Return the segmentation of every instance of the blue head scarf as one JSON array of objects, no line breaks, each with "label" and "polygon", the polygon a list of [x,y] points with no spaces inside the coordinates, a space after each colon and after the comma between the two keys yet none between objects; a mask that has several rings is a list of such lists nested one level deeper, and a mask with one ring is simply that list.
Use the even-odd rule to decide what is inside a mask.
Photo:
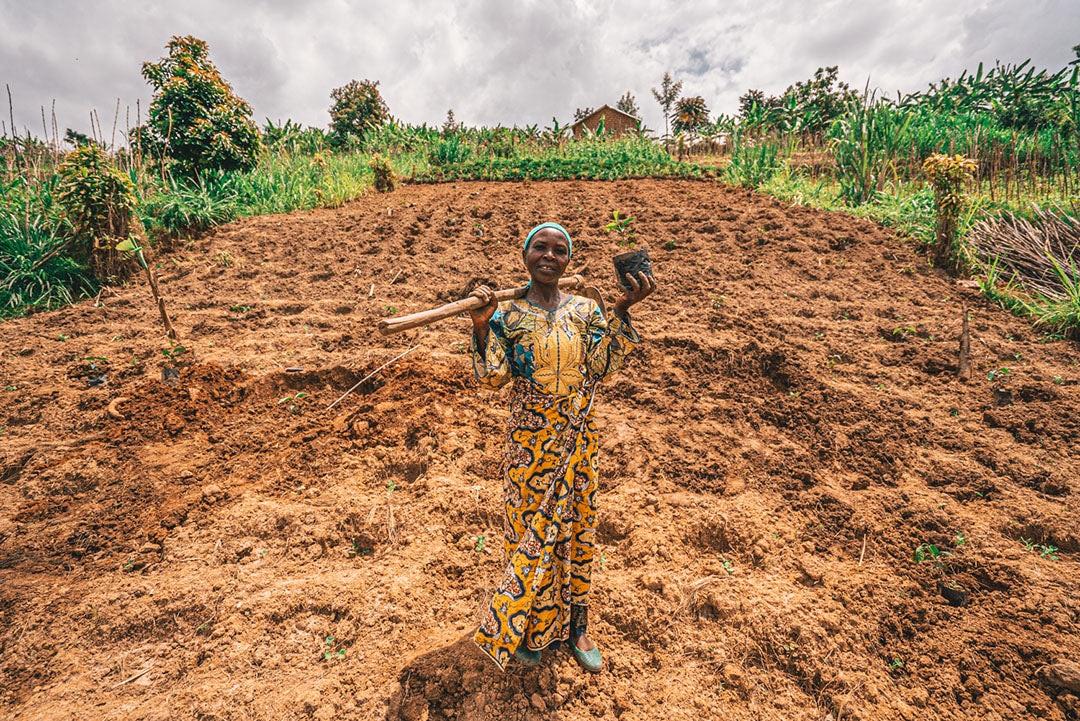
[{"label": "blue head scarf", "polygon": [[541,230],[549,228],[557,230],[565,236],[568,246],[568,258],[572,256],[572,240],[568,232],[564,227],[557,223],[551,222],[546,222],[538,225],[529,232],[524,243],[523,250],[527,250],[530,243],[535,234]]}]

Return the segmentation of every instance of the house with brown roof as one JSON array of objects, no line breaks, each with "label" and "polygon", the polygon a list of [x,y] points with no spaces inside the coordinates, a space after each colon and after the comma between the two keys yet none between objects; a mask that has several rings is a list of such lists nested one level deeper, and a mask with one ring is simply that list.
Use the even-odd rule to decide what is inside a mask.
[{"label": "house with brown roof", "polygon": [[571,128],[574,137],[581,137],[584,133],[584,128],[588,128],[594,134],[597,130],[603,117],[604,132],[613,132],[615,136],[637,131],[640,119],[607,105],[603,105],[581,120],[573,124]]}]

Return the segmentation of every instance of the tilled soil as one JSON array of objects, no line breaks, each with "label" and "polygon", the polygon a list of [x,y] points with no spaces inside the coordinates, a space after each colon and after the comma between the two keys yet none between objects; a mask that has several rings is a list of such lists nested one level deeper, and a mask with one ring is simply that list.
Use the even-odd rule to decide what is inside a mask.
[{"label": "tilled soil", "polygon": [[[1080,346],[1040,334],[928,265],[905,244],[874,224],[700,181],[633,181],[411,186],[334,209],[242,220],[158,255],[159,275],[185,350],[170,349],[141,279],[70,308],[0,324],[4,402],[0,414],[0,704],[6,717],[25,719],[700,719],[1078,719],[1080,672],[1068,662],[1080,647],[1078,536]],[[602,446],[599,547],[589,619],[608,668],[596,677],[581,672],[565,648],[546,651],[541,668],[498,671],[470,642],[479,609],[501,573],[501,461],[508,396],[477,389],[467,357],[468,322],[459,318],[385,339],[373,332],[375,321],[457,299],[481,282],[504,287],[523,282],[518,243],[535,221],[560,219],[576,237],[572,267],[615,298],[610,257],[623,250],[603,229],[615,208],[636,218],[637,241],[647,244],[661,289],[632,313],[645,342],[597,401]],[[971,316],[973,378],[955,379],[963,305]],[[328,414],[324,408],[375,367],[414,345],[420,347],[367,382]],[[922,543],[947,551],[944,569],[912,560]],[[938,590],[939,579],[968,593],[955,607]],[[162,381],[166,366],[180,369],[179,379]]]}]

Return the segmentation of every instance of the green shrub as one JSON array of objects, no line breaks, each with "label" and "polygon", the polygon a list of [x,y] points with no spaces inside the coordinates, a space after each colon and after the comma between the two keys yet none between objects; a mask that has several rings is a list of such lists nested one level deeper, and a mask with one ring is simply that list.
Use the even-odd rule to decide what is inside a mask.
[{"label": "green shrub", "polygon": [[155,63],[143,63],[142,74],[154,89],[146,132],[137,136],[152,154],[160,154],[173,160],[181,174],[190,175],[205,169],[249,170],[255,166],[261,145],[258,129],[251,117],[251,107],[235,94],[210,60],[206,42],[190,36],[182,37],[174,36],[166,46],[168,55]]},{"label": "green shrub", "polygon": [[331,118],[331,128],[340,143],[352,137],[362,140],[368,130],[389,120],[388,108],[378,90],[378,81],[373,82],[365,79],[362,83],[352,79],[347,85],[332,90],[331,98],[334,102],[329,111]]},{"label": "green shrub", "polygon": [[389,161],[389,160],[379,154],[375,154],[370,160],[369,165],[374,174],[374,185],[377,192],[384,193],[394,190],[396,183],[396,177]]},{"label": "green shrub", "polygon": [[955,269],[961,262],[957,246],[957,230],[964,201],[964,184],[971,181],[975,168],[975,162],[958,155],[935,154],[926,159],[923,165],[923,172],[934,188],[934,199],[936,218],[935,247],[933,258],[935,265]]},{"label": "green shrub", "polygon": [[57,175],[41,181],[28,180],[20,175],[0,189],[0,318],[15,315],[21,315],[35,308],[53,308],[69,304],[96,291],[97,285],[79,264],[61,252],[71,239],[71,226],[65,219],[56,215],[55,198]]},{"label": "green shrub", "polygon": [[135,215],[136,199],[134,187],[130,179],[113,166],[106,153],[100,146],[92,144],[80,147],[68,154],[58,168],[59,182],[57,200],[72,229],[72,238],[69,254],[76,263],[88,266],[95,277],[105,280],[117,275],[119,259],[115,246],[121,241],[140,234],[141,228]]}]

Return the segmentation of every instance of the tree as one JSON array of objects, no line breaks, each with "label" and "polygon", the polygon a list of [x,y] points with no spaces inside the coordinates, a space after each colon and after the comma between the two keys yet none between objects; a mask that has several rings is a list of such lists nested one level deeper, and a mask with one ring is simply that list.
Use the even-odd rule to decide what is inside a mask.
[{"label": "tree", "polygon": [[71,144],[73,147],[78,148],[98,144],[92,138],[84,133],[68,128],[65,131],[64,142]]},{"label": "tree", "polygon": [[708,109],[704,100],[701,96],[680,99],[676,104],[674,128],[675,131],[693,132],[700,128],[708,123]]},{"label": "tree", "polygon": [[767,100],[764,92],[758,89],[750,89],[739,97],[739,117],[746,118],[750,113],[754,107],[762,108],[766,107]]},{"label": "tree", "polygon": [[625,95],[621,97],[617,103],[615,108],[636,118],[640,118],[640,110],[636,104],[635,99],[628,90]]},{"label": "tree", "polygon": [[656,88],[650,89],[653,95],[664,111],[665,129],[665,135],[668,135],[668,122],[671,115],[671,110],[680,94],[683,86],[682,81],[674,82],[669,72],[665,72],[661,85],[661,91],[658,92]]},{"label": "tree", "polygon": [[807,115],[808,119],[805,129],[812,132],[821,131],[829,127],[835,119],[843,113],[845,107],[857,94],[847,83],[838,81],[838,66],[818,67],[811,79],[798,82],[788,88],[782,98],[778,99],[778,105],[785,102],[790,98],[794,98],[796,107],[801,112],[813,111],[813,116]]},{"label": "tree", "polygon": [[588,107],[584,108],[577,108],[574,113],[574,122],[576,123],[584,119],[594,112],[594,108]]},{"label": "tree", "polygon": [[442,135],[445,136],[451,135],[457,132],[461,129],[461,124],[456,121],[453,110],[448,108],[447,116],[442,126]]},{"label": "tree", "polygon": [[368,129],[386,122],[389,118],[388,108],[378,90],[378,81],[372,82],[366,79],[361,82],[353,80],[346,85],[332,90],[330,95],[334,102],[329,111],[331,118],[331,128],[340,143],[351,136],[361,140]]},{"label": "tree", "polygon": [[145,132],[136,132],[140,140],[173,160],[183,174],[193,174],[202,169],[248,170],[255,166],[261,143],[258,129],[251,117],[251,106],[236,95],[210,60],[208,46],[205,42],[192,36],[173,36],[166,46],[167,54],[156,63],[143,62],[142,74],[155,91],[150,107]]}]

